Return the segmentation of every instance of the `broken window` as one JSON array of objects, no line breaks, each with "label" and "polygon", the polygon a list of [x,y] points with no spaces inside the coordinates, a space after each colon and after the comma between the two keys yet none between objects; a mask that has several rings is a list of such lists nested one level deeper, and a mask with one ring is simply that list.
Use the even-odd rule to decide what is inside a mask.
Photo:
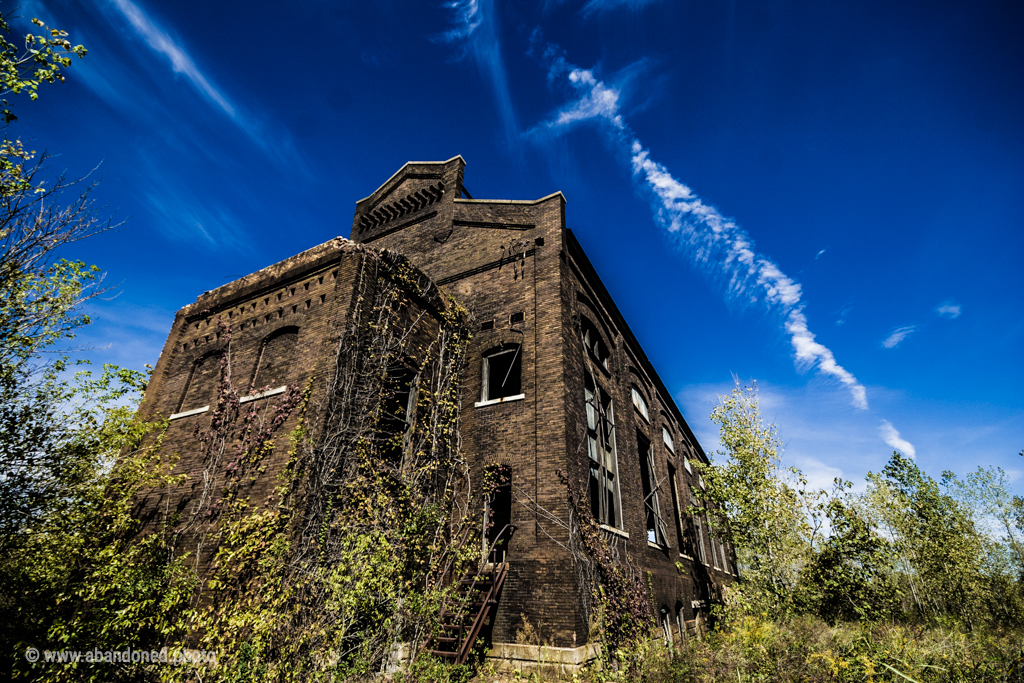
[{"label": "broken window", "polygon": [[617,528],[621,527],[613,403],[611,398],[588,375],[585,379],[585,405],[586,409],[588,452],[590,464],[589,493],[593,517],[600,523]]},{"label": "broken window", "polygon": [[396,467],[400,467],[406,452],[411,444],[417,399],[416,382],[416,370],[405,364],[398,364],[388,369],[382,387],[380,418],[378,422],[379,453],[382,459]]},{"label": "broken window", "polygon": [[659,483],[656,478],[651,443],[641,433],[637,431],[638,450],[639,454],[644,508],[648,541],[661,545],[667,545],[664,528],[664,524],[661,517],[658,496]]},{"label": "broken window", "polygon": [[[694,515],[693,519],[695,532],[696,557],[704,564],[708,565],[704,543],[704,536],[701,515]],[[698,505],[697,500],[691,496],[691,504],[694,508]]]},{"label": "broken window", "polygon": [[485,353],[483,358],[482,379],[482,392],[481,401],[487,401],[516,396],[522,394],[522,368],[521,345],[512,343],[506,343]]},{"label": "broken window", "polygon": [[647,404],[639,390],[635,386],[631,388],[632,396],[632,403],[636,409],[646,421],[650,421],[648,408]]},{"label": "broken window", "polygon": [[680,505],[677,484],[676,469],[670,464],[668,465],[669,483],[670,494],[671,493],[678,547],[679,553],[684,553],[686,546],[684,536],[682,516],[682,511]]},{"label": "broken window", "polygon": [[605,370],[609,370],[609,354],[608,350],[595,326],[588,319],[583,318],[581,323],[583,343],[587,353],[591,358]]}]

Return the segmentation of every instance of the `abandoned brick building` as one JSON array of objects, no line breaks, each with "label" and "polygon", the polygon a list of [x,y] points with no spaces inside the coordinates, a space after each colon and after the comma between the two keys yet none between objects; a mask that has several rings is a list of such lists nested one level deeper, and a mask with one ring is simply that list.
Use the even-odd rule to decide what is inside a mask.
[{"label": "abandoned brick building", "polygon": [[[459,444],[472,476],[479,479],[488,466],[501,465],[511,474],[479,512],[502,556],[496,559],[507,570],[491,618],[492,656],[509,660],[535,658],[528,645],[515,644],[524,616],[537,626],[564,664],[577,664],[593,656],[579,585],[565,540],[566,530],[552,519],[569,519],[566,485],[557,472],[578,483],[606,541],[642,572],[664,633],[681,638],[720,587],[736,576],[732,556],[708,518],[686,513],[702,483],[693,462],[708,462],[703,450],[565,221],[565,198],[558,192],[537,200],[473,200],[463,186],[464,159],[457,157],[444,162],[409,162],[356,207],[349,241],[340,237],[203,295],[178,313],[143,403],[146,412],[171,418],[162,448],[180,454],[178,471],[195,476],[170,497],[190,501],[204,495],[196,426],[217,418],[217,386],[230,333],[232,374],[245,379],[240,402],[268,401],[313,376],[330,377],[339,367],[338,330],[368,295],[367,268],[401,270],[398,253],[412,264],[401,278],[409,294],[404,315],[417,324],[410,336],[404,382],[414,381],[425,349],[453,318],[451,299],[463,306],[473,327],[460,382]],[[249,497],[268,496],[275,486],[273,474],[288,465],[288,434],[298,418],[284,414],[265,473],[246,484]],[[417,420],[411,407],[400,419]]]}]

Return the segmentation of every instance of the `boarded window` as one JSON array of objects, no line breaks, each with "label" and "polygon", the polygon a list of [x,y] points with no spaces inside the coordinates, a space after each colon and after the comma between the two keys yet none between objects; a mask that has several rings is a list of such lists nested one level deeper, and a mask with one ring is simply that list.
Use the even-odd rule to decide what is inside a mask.
[{"label": "boarded window", "polygon": [[285,327],[274,332],[265,339],[261,346],[251,385],[252,390],[272,389],[288,384],[296,359],[298,332],[298,327]]},{"label": "boarded window", "polygon": [[668,449],[673,453],[675,452],[674,441],[670,433],[667,428],[663,426],[662,431],[663,441]]},{"label": "boarded window", "polygon": [[649,422],[649,413],[647,404],[643,396],[635,386],[631,388],[632,402],[636,409],[645,420]]},{"label": "boarded window", "polygon": [[484,354],[482,370],[482,401],[493,400],[515,396],[522,394],[522,367],[521,346],[517,344],[504,344]]},{"label": "boarded window", "polygon": [[193,366],[177,412],[188,411],[210,405],[214,400],[220,377],[220,369],[222,353],[218,352],[209,354],[197,360]]}]

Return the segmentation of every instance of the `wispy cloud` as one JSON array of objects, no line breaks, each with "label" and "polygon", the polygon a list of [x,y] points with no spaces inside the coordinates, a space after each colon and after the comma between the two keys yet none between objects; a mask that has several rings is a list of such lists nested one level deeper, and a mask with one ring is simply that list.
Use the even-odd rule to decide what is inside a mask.
[{"label": "wispy cloud", "polygon": [[660,0],[589,0],[580,11],[585,17],[595,13],[599,13],[623,7],[627,8],[632,11],[637,11],[648,5]]},{"label": "wispy cloud", "polygon": [[[303,160],[292,144],[288,132],[280,126],[273,126],[274,134],[269,136],[266,131],[270,126],[257,114],[240,108],[230,100],[198,66],[183,46],[177,42],[138,5],[130,0],[109,0],[112,5],[139,37],[156,53],[169,61],[172,71],[178,74],[216,110],[224,115],[259,147],[279,163],[286,165],[293,171],[308,177],[310,173]],[[99,92],[110,86],[94,78],[91,87]]]},{"label": "wispy cloud", "polygon": [[935,310],[942,317],[950,319],[957,319],[961,314],[961,306],[951,301],[946,301],[938,306]]},{"label": "wispy cloud", "polygon": [[591,119],[602,122],[612,138],[629,155],[634,177],[649,194],[656,220],[699,266],[726,280],[729,294],[745,304],[760,303],[780,314],[793,347],[798,368],[814,368],[842,383],[850,392],[853,404],[860,409],[868,408],[865,388],[854,375],[837,363],[832,351],[820,343],[809,329],[803,303],[801,286],[781,270],[772,260],[756,252],[751,237],[738,225],[701,200],[690,188],[672,176],[665,166],[651,159],[650,153],[625,123],[620,112],[621,89],[600,80],[590,71],[569,65],[556,48],[550,47],[545,54],[550,59],[549,78],[564,76],[577,95],[577,99],[559,110],[551,119],[533,130],[555,132]]},{"label": "wispy cloud", "polygon": [[154,220],[169,238],[190,242],[199,240],[216,249],[249,252],[253,248],[244,238],[245,231],[240,221],[224,207],[199,200],[188,188],[170,183],[153,186],[144,196],[151,210]]},{"label": "wispy cloud", "polygon": [[891,447],[905,455],[911,458],[916,458],[916,451],[913,445],[908,441],[902,438],[899,433],[888,420],[882,420],[879,430],[880,435],[885,442]]},{"label": "wispy cloud", "polygon": [[110,0],[114,5],[152,49],[168,58],[174,71],[186,77],[196,89],[231,118],[238,120],[238,111],[219,90],[201,73],[188,53],[180,46],[164,31],[139,7],[130,0]]},{"label": "wispy cloud", "polygon": [[452,11],[454,26],[439,37],[442,42],[462,45],[467,53],[471,55],[482,73],[490,84],[511,154],[518,155],[519,129],[515,114],[502,53],[498,27],[493,0],[452,0],[444,5]]},{"label": "wispy cloud", "polygon": [[819,252],[817,252],[814,258],[817,260],[825,253],[826,253],[827,249],[822,248]]},{"label": "wispy cloud", "polygon": [[897,347],[907,336],[916,331],[917,327],[916,325],[907,325],[895,329],[886,339],[881,342],[881,346],[885,348],[890,349]]}]

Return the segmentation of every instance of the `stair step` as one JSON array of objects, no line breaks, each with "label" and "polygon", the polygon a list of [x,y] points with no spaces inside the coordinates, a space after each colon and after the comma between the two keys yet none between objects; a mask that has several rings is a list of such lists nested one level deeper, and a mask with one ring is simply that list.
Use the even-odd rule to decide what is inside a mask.
[{"label": "stair step", "polygon": [[458,658],[458,652],[439,650],[427,650],[427,652],[437,657],[452,659]]}]

